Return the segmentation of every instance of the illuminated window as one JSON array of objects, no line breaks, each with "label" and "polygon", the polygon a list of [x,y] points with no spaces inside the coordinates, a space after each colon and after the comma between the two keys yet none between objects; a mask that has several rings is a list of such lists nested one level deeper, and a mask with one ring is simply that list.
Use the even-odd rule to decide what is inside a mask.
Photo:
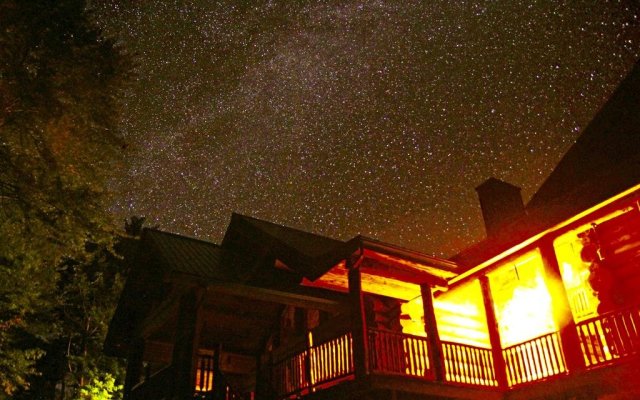
[{"label": "illuminated window", "polygon": [[590,263],[584,261],[580,255],[584,247],[578,231],[574,230],[567,233],[561,236],[554,242],[554,246],[563,281],[569,301],[570,306],[575,322],[579,322],[583,320],[597,315],[598,300],[589,284],[589,267]]},{"label": "illuminated window", "polygon": [[214,355],[212,351],[201,350],[201,353],[198,357],[196,372],[196,378],[195,389],[197,393],[204,392],[209,392],[213,389],[213,385]]},{"label": "illuminated window", "polygon": [[553,332],[557,330],[553,317],[552,301],[550,293],[545,282],[542,260],[539,251],[535,250],[525,254],[510,262],[504,264],[489,274],[490,285],[503,348],[511,346]]},{"label": "illuminated window", "polygon": [[417,297],[401,305],[401,312],[400,321],[402,328],[402,332],[413,335],[426,337],[424,326],[424,311],[422,299],[422,295]]},{"label": "illuminated window", "polygon": [[486,348],[490,348],[490,342],[488,334],[485,310],[480,286],[478,281],[472,281],[449,292],[443,293],[434,300],[434,309],[440,337],[441,340]]},{"label": "illuminated window", "polygon": [[640,255],[640,214],[635,206],[619,209],[601,218],[589,222],[558,237],[554,242],[554,247],[575,322],[580,322],[604,312],[635,302],[637,284],[640,280],[637,271],[635,259]]}]

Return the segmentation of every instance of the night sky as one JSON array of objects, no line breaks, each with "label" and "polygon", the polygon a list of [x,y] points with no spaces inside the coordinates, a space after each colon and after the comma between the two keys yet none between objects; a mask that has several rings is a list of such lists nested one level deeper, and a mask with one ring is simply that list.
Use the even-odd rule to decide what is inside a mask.
[{"label": "night sky", "polygon": [[114,177],[113,188],[120,192],[112,209],[120,220],[138,214],[162,229],[220,242],[233,211],[345,240],[359,233],[392,243],[438,255],[450,255],[485,235],[474,188],[491,175],[522,187],[527,201],[640,55],[640,5],[638,1],[320,1],[101,1],[96,4],[99,23],[137,57],[137,78],[125,100],[121,130],[130,144],[127,156],[132,165],[125,175]]}]

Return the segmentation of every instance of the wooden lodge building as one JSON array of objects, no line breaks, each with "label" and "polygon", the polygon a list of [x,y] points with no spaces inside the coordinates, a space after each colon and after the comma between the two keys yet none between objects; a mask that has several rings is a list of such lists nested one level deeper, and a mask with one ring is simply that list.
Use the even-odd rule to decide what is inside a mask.
[{"label": "wooden lodge building", "polygon": [[498,399],[611,400],[640,398],[640,62],[623,82],[525,207],[518,188],[493,178],[478,187],[488,238],[447,261],[360,236],[345,242],[235,214],[220,245],[146,228],[130,261],[131,270],[109,331],[104,350],[110,355],[128,358],[125,399],[233,399],[254,400],[309,399]]}]

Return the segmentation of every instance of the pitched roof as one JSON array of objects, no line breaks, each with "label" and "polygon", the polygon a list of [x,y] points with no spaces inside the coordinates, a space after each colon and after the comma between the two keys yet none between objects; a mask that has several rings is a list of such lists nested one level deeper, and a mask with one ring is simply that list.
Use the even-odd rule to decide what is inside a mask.
[{"label": "pitched roof", "polygon": [[[274,268],[271,272],[277,283],[273,284],[273,276],[259,276],[256,261],[249,252],[242,254],[234,248],[226,248],[210,242],[153,229],[145,229],[136,244],[137,249],[128,261],[133,266],[113,317],[105,343],[105,350],[109,355],[124,356],[131,343],[131,334],[145,324],[157,330],[161,323],[176,324],[169,315],[176,312],[175,308],[166,308],[162,305],[174,306],[185,287],[194,286],[205,287],[209,297],[207,308],[209,318],[233,318],[236,322],[233,326],[210,324],[208,336],[224,339],[226,347],[254,351],[261,346],[281,310],[280,305],[289,302],[300,304],[312,304],[319,307],[335,307],[342,294],[305,288],[301,294],[296,280],[289,281],[282,276],[293,274]],[[279,229],[260,220],[257,225],[271,234],[298,244],[309,252],[311,243],[296,242],[290,229]],[[314,235],[301,232],[302,236],[321,244],[334,243],[332,239],[322,240]],[[239,332],[247,332],[251,337],[230,336],[223,333],[232,328]],[[168,280],[179,283],[170,287],[164,284]],[[324,255],[319,251],[315,255]],[[161,328],[166,331],[167,325]]]},{"label": "pitched roof", "polygon": [[257,228],[302,254],[309,257],[320,257],[344,246],[344,242],[316,234],[262,220],[252,217],[236,214],[241,218]]},{"label": "pitched roof", "polygon": [[561,203],[570,205],[558,218],[565,218],[625,190],[640,181],[640,59],[603,106],[532,198],[527,205],[528,210],[546,208],[550,205]]},{"label": "pitched roof", "polygon": [[504,229],[495,237],[478,242],[454,256],[450,260],[470,268],[525,240],[529,237],[638,184],[640,180],[640,61],[638,61],[628,75],[621,83],[552,172],[526,206],[524,214]]},{"label": "pitched roof", "polygon": [[153,229],[144,229],[142,236],[142,244],[149,246],[149,250],[154,251],[153,257],[165,268],[165,272],[185,274],[209,280],[220,281],[240,281],[249,271],[249,262],[238,254],[213,243],[201,240]]},{"label": "pitched roof", "polygon": [[354,239],[346,242],[288,227],[255,218],[234,213],[222,243],[222,247],[253,252],[267,251],[272,256],[280,260],[290,268],[310,280],[315,280],[336,264],[350,255],[359,247],[358,241]]}]

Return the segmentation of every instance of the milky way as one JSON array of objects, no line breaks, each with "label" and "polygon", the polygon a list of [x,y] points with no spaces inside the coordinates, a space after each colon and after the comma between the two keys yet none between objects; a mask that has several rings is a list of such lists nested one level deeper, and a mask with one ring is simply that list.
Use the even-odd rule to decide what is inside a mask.
[{"label": "milky way", "polygon": [[334,1],[316,2],[264,1],[120,2],[112,0],[96,3],[96,14],[102,26],[137,57],[137,77],[125,101],[122,131],[129,143],[130,170],[113,184],[121,192],[113,210],[118,216],[145,215],[152,226],[219,242],[233,211],[345,240],[358,233],[429,253],[447,256],[484,236],[474,188],[492,175],[522,187],[525,200],[530,197],[640,55],[640,6],[637,1]]}]

